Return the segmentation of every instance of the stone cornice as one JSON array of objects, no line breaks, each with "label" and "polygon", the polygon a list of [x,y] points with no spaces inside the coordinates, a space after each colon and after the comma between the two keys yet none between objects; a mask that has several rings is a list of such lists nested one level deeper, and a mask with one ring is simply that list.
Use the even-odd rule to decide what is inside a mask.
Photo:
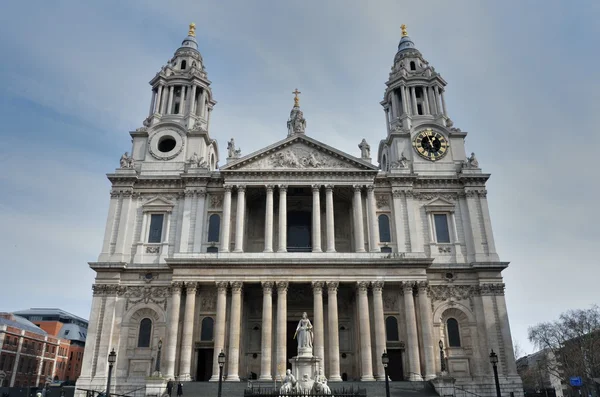
[{"label": "stone cornice", "polygon": [[123,262],[88,262],[88,264],[92,270],[97,271],[95,272],[101,271],[112,270],[121,271],[127,268],[127,263]]}]

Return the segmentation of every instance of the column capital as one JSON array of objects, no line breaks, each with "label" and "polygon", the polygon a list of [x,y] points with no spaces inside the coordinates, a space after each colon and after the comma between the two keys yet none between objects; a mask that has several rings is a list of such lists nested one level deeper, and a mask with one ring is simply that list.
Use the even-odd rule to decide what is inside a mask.
[{"label": "column capital", "polygon": [[404,295],[408,294],[412,295],[415,283],[411,281],[412,282],[402,282],[401,285],[401,293]]},{"label": "column capital", "polygon": [[335,281],[329,281],[327,282],[326,282],[328,290],[331,293],[337,293],[339,282]]},{"label": "column capital", "polygon": [[374,185],[367,185],[366,188],[369,193],[375,192],[374,191],[374,187],[375,189]]},{"label": "column capital", "polygon": [[280,193],[287,192],[288,186],[286,185],[281,184],[279,185],[278,186]]},{"label": "column capital", "polygon": [[195,282],[186,282],[185,284],[186,292],[188,296],[194,294],[196,294],[198,287],[197,283]]},{"label": "column capital", "polygon": [[417,287],[420,292],[423,291],[427,291],[429,287],[429,282],[427,281],[420,281],[416,283]]},{"label": "column capital", "polygon": [[288,288],[289,284],[287,281],[277,281],[276,284],[278,292],[279,293],[287,293]]},{"label": "column capital", "polygon": [[231,192],[233,188],[233,185],[224,185],[223,188],[225,191],[226,192]]},{"label": "column capital", "polygon": [[379,281],[375,281],[371,282],[373,292],[381,292],[383,288],[384,284],[384,281],[378,280]]},{"label": "column capital", "polygon": [[238,193],[244,193],[246,189],[246,185],[237,185],[236,188],[237,186]]},{"label": "column capital", "polygon": [[353,186],[354,193],[360,193],[363,187],[362,185],[353,185],[352,188]]},{"label": "column capital", "polygon": [[359,292],[364,292],[366,293],[368,289],[370,283],[367,281],[358,281],[356,284],[357,288]]},{"label": "column capital", "polygon": [[218,292],[223,293],[223,292],[225,293],[227,292],[228,284],[230,284],[226,281],[217,281],[216,284],[218,291]]},{"label": "column capital", "polygon": [[325,284],[323,281],[314,281],[310,284],[312,285],[313,293],[322,293],[323,288]]},{"label": "column capital", "polygon": [[181,294],[185,283],[176,281],[171,283],[171,293],[174,294]]},{"label": "column capital", "polygon": [[317,184],[314,184],[310,187],[312,188],[312,192],[315,193],[320,191],[321,185]]},{"label": "column capital", "polygon": [[332,191],[334,187],[334,185],[330,184],[326,185],[325,186],[326,191]]},{"label": "column capital", "polygon": [[231,284],[232,292],[241,292],[243,286],[243,282],[241,281],[232,281]]},{"label": "column capital", "polygon": [[270,281],[264,281],[266,282],[261,282],[261,285],[263,289],[263,294],[271,294],[274,286],[274,282]]},{"label": "column capital", "polygon": [[275,187],[275,185],[271,184],[264,186],[266,187],[266,191],[272,193]]}]

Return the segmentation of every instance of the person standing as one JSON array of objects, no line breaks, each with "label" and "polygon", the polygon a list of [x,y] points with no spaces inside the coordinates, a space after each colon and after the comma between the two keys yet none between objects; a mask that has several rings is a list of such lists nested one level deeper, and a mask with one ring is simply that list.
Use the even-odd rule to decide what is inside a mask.
[{"label": "person standing", "polygon": [[183,395],[183,384],[179,380],[177,387],[177,396],[180,397]]},{"label": "person standing", "polygon": [[167,383],[167,392],[169,396],[170,397],[172,396],[173,386],[173,381],[174,380],[170,379],[169,380]]}]

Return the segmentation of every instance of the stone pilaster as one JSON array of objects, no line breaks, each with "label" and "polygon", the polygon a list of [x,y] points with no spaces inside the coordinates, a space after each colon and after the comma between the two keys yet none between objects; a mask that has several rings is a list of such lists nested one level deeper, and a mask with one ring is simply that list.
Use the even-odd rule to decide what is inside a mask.
[{"label": "stone pilaster", "polygon": [[189,281],[186,285],[186,300],[184,316],[181,350],[179,374],[179,379],[185,381],[191,380],[191,364],[193,349],[192,342],[193,344],[193,334],[195,315],[195,304],[196,300],[197,284]]},{"label": "stone pilaster", "polygon": [[326,252],[336,252],[335,243],[334,213],[333,192],[333,185],[326,185],[326,222],[327,244]]},{"label": "stone pilaster", "polygon": [[265,222],[265,235],[264,252],[273,252],[273,211],[274,213],[273,204],[273,195],[274,185],[266,185],[266,199]]},{"label": "stone pilaster", "polygon": [[230,244],[230,235],[231,213],[231,196],[232,186],[228,185],[225,185],[224,188],[223,213],[222,231],[221,242],[221,252],[229,252]]},{"label": "stone pilaster", "polygon": [[279,237],[278,252],[287,252],[287,185],[279,185],[280,198],[279,201],[279,210],[278,214],[279,220]]},{"label": "stone pilaster", "polygon": [[243,282],[235,281],[231,283],[232,296],[231,303],[230,330],[229,337],[229,344],[228,365],[226,381],[239,381],[239,366],[240,344],[241,312],[241,306],[242,302],[241,298]]},{"label": "stone pilaster", "polygon": [[374,186],[370,184],[367,188],[367,205],[369,216],[368,215],[369,223],[369,232],[370,252],[376,252],[380,251],[379,246],[380,237],[379,234],[379,228],[376,210],[376,202],[374,192]]},{"label": "stone pilaster", "polygon": [[269,281],[267,282],[262,282],[263,294],[262,323],[261,348],[261,371],[259,380],[266,381],[272,380],[271,372],[272,350],[271,346],[272,338],[272,292],[274,283]]},{"label": "stone pilaster", "polygon": [[213,365],[212,374],[210,381],[219,381],[219,373],[218,356],[225,348],[225,335],[226,313],[226,306],[228,283],[227,281],[216,281],[217,292],[216,313],[216,317],[214,339]]},{"label": "stone pilaster", "polygon": [[328,337],[329,355],[329,381],[342,381],[340,374],[340,364],[339,341],[338,307],[337,296],[338,282],[327,282],[328,294],[328,318],[329,316],[328,329],[329,333]]},{"label": "stone pilaster", "polygon": [[276,367],[275,372],[277,377],[285,376],[287,365],[287,338],[287,296],[288,282],[282,281],[276,283],[278,296],[277,303],[277,329],[276,340],[277,346]]},{"label": "stone pilaster", "polygon": [[313,185],[312,188],[313,197],[312,220],[312,252],[321,252],[321,224],[320,201],[320,185]]},{"label": "stone pilaster", "polygon": [[364,243],[364,229],[363,220],[362,201],[361,186],[355,185],[354,189],[353,208],[354,220],[355,252],[365,252]]},{"label": "stone pilaster", "polygon": [[313,326],[314,330],[314,355],[324,361],[324,327],[323,294],[323,289],[324,283],[320,281],[312,281],[313,294],[314,316],[314,322]]},{"label": "stone pilaster", "polygon": [[384,313],[382,291],[384,285],[384,281],[376,281],[372,283],[374,316],[375,338],[376,378],[378,380],[385,380],[384,368],[380,358],[383,353],[386,349],[386,335]]},{"label": "stone pilaster", "polygon": [[234,252],[243,252],[244,233],[245,213],[245,186],[238,186],[237,189],[238,192],[237,197],[237,205],[236,224],[236,228],[235,245]]},{"label": "stone pilaster", "polygon": [[183,283],[179,282],[174,282],[171,286],[171,297],[169,310],[168,312],[166,354],[164,375],[168,378],[174,378],[175,374],[175,370],[177,346],[177,340],[178,332],[181,297]]},{"label": "stone pilaster", "polygon": [[407,329],[407,345],[409,365],[409,380],[414,381],[421,381],[422,379],[420,365],[419,348],[414,300],[413,293],[414,282],[404,282],[402,285],[402,289],[404,297],[405,313],[405,318]]},{"label": "stone pilaster", "polygon": [[428,295],[428,282],[422,281],[417,283],[418,289],[418,295],[422,337],[424,358],[425,364],[425,380],[430,380],[436,377],[435,372],[435,364],[433,332],[433,318],[430,299]]},{"label": "stone pilaster", "polygon": [[359,332],[360,345],[361,367],[361,381],[371,381],[375,380],[373,376],[372,363],[371,335],[370,328],[369,308],[368,301],[368,282],[357,282],[359,322],[360,334]]}]

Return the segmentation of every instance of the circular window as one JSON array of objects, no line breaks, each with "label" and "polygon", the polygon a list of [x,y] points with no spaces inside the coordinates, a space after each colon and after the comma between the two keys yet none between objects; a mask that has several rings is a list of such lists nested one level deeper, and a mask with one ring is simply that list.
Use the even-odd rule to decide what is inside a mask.
[{"label": "circular window", "polygon": [[167,153],[173,150],[176,146],[176,142],[174,138],[170,136],[164,136],[159,140],[158,145],[158,150],[163,153]]}]

